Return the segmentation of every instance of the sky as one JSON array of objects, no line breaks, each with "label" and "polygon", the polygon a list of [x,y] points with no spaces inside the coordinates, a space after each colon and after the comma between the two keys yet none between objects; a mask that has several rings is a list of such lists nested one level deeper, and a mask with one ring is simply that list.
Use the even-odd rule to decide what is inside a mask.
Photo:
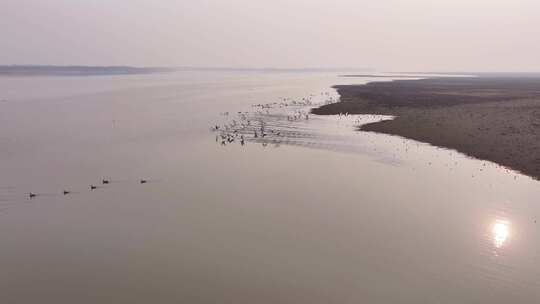
[{"label": "sky", "polygon": [[540,0],[270,0],[0,0],[0,64],[105,65],[225,67],[252,68],[307,68],[362,67],[385,71],[482,72],[540,72]]}]

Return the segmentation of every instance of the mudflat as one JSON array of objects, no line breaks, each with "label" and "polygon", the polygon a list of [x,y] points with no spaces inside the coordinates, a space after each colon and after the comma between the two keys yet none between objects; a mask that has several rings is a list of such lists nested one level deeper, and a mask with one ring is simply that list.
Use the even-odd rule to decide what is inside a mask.
[{"label": "mudflat", "polygon": [[323,106],[312,110],[313,114],[326,115],[345,113],[354,114],[380,114],[397,116],[393,120],[361,125],[360,130],[397,135],[438,146],[457,150],[475,158],[492,161],[540,180],[540,77],[512,76],[481,76],[464,78],[438,78],[415,80],[397,80],[393,82],[375,82],[364,85],[335,86],[341,97],[340,102]]}]

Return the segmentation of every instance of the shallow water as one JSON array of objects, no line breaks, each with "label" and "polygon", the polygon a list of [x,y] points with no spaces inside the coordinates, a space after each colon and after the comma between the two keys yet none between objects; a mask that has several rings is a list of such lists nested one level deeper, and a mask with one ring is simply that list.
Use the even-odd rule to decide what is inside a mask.
[{"label": "shallow water", "polygon": [[[305,111],[309,106],[274,107],[257,113],[256,105],[311,97],[316,105],[335,95],[331,85],[369,81],[312,73],[236,73],[187,72],[174,74],[91,77],[0,78],[0,213],[0,295],[4,303],[219,303],[536,303],[540,297],[540,223],[535,223],[539,214],[540,183],[485,161],[470,159],[458,153],[391,136],[353,131],[361,123],[382,118],[374,116],[317,117],[289,120],[296,111]],[[237,119],[238,111],[247,112],[254,122],[265,121],[268,137],[254,139],[251,131],[245,133],[246,144],[216,142],[211,126],[228,124]],[[33,200],[26,197],[29,191],[39,194]],[[100,185],[103,177],[111,180],[110,185]],[[63,189],[73,191],[67,196],[60,194]],[[100,186],[91,192],[89,184]],[[150,182],[138,183],[142,177]]]}]

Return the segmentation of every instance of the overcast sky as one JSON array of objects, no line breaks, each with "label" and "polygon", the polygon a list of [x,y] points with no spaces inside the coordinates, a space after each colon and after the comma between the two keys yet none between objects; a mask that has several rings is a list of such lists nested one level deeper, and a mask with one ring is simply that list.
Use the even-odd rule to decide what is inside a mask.
[{"label": "overcast sky", "polygon": [[379,70],[399,71],[540,71],[540,0],[261,0],[0,0],[0,64],[56,64],[161,66],[278,67],[371,67]]}]

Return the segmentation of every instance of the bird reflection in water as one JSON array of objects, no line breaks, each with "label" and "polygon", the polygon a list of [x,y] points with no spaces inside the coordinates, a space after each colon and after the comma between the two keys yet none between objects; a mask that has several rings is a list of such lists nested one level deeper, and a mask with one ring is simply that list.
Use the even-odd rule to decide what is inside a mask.
[{"label": "bird reflection in water", "polygon": [[494,244],[496,248],[500,248],[504,246],[508,239],[510,234],[510,223],[506,220],[496,220],[492,227],[493,244]]}]

